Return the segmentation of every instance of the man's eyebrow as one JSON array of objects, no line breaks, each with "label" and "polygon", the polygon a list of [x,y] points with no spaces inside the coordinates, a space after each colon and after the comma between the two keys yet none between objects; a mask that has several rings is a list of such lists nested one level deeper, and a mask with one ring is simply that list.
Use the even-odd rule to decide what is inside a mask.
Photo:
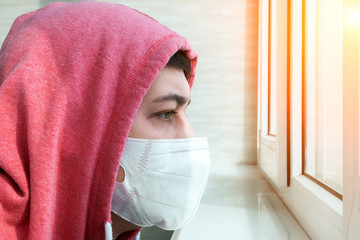
[{"label": "man's eyebrow", "polygon": [[158,103],[170,101],[174,101],[178,104],[176,105],[185,105],[187,102],[187,105],[189,105],[191,100],[190,99],[180,95],[176,94],[167,94],[169,95],[161,96],[153,100],[152,103]]}]

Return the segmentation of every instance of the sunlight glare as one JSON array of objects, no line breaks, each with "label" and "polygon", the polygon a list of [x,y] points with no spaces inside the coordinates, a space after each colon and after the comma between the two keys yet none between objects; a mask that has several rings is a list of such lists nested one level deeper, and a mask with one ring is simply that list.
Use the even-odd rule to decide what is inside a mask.
[{"label": "sunlight glare", "polygon": [[349,13],[347,18],[349,23],[352,24],[358,24],[359,20],[359,13],[356,12],[356,11],[353,11],[349,12]]}]

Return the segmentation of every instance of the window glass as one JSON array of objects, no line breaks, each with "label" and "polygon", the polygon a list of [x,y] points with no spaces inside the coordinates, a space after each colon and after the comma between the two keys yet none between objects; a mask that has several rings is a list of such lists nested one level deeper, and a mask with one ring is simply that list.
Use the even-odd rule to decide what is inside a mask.
[{"label": "window glass", "polygon": [[303,99],[304,109],[303,113],[304,117],[304,159],[303,173],[307,174],[341,194],[342,190],[342,114],[342,18],[342,4],[341,0],[305,0],[305,32],[304,55],[305,59],[304,66],[304,92]]},{"label": "window glass", "polygon": [[276,71],[275,67],[276,59],[276,52],[274,51],[276,48],[276,15],[274,11],[276,8],[276,1],[269,0],[268,4],[269,4],[269,42],[268,49],[269,53],[268,60],[268,68],[269,66],[268,73],[268,134],[276,137],[276,87],[277,89],[276,82]]}]

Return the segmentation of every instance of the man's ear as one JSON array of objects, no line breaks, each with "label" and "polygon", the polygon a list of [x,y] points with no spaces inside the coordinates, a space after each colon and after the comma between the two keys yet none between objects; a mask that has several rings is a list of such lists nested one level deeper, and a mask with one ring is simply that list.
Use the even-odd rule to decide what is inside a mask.
[{"label": "man's ear", "polygon": [[125,172],[122,166],[120,164],[116,179],[117,182],[124,182],[125,176]]}]

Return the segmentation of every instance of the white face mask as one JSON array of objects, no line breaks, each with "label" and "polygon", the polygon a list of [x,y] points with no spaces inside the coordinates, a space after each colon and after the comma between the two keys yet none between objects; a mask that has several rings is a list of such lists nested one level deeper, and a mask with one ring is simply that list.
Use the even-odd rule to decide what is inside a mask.
[{"label": "white face mask", "polygon": [[124,182],[116,182],[112,202],[112,211],[122,218],[136,225],[143,227],[154,226],[154,225],[167,230],[173,230],[178,229],[185,225],[193,216],[198,206],[208,178],[210,166],[207,138],[167,139],[142,139],[128,138],[121,157],[121,166],[125,172],[125,178]]}]

